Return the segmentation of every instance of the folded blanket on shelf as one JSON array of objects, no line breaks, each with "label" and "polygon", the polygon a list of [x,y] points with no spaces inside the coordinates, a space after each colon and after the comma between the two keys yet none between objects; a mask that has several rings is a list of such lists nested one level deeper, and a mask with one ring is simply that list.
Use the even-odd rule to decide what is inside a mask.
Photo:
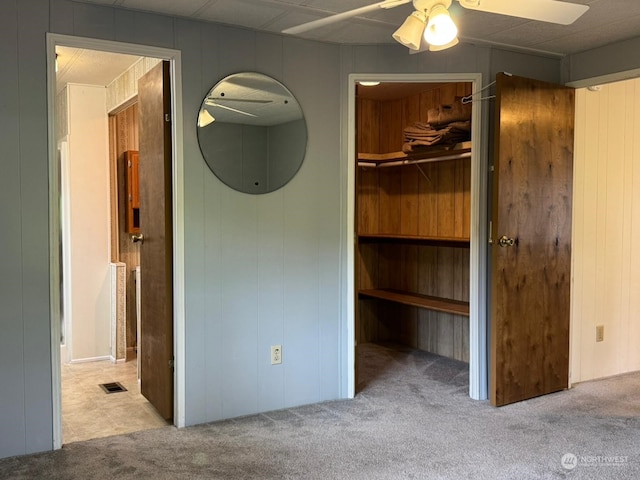
[{"label": "folded blanket on shelf", "polygon": [[427,122],[417,122],[404,128],[404,142],[402,150],[406,153],[417,153],[435,145],[446,146],[470,140],[471,120],[471,104],[462,104],[462,97],[456,97],[453,103],[440,105],[436,108],[429,109],[427,113]]},{"label": "folded blanket on shelf", "polygon": [[443,104],[438,106],[437,108],[429,109],[427,113],[427,123],[433,126],[442,126],[454,122],[470,120],[472,107],[471,103],[462,104],[462,97],[455,97],[454,103],[448,104]]},{"label": "folded blanket on shelf", "polygon": [[405,139],[402,150],[406,153],[411,153],[422,150],[433,145],[453,145],[470,139],[470,121],[463,121],[459,122],[453,122],[448,124],[442,128],[434,128],[429,124],[421,122],[417,122],[410,126],[406,127],[404,131]]}]

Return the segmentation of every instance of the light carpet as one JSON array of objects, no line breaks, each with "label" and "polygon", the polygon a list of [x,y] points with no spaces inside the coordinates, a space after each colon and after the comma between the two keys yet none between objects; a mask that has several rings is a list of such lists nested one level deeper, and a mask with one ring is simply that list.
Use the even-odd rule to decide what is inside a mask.
[{"label": "light carpet", "polygon": [[468,365],[429,353],[396,347],[368,344],[359,348],[363,361],[361,391],[353,400],[338,400],[180,429],[169,427],[69,444],[57,451],[0,460],[0,478],[7,479],[359,479],[640,479],[640,372],[577,385],[573,389],[499,408],[491,407],[487,401],[474,401],[468,397]]}]

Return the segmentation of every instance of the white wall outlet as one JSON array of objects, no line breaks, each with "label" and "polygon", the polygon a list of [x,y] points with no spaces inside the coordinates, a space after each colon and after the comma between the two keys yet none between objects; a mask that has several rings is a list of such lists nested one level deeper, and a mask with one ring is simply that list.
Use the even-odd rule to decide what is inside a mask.
[{"label": "white wall outlet", "polygon": [[275,345],[271,346],[271,363],[272,365],[281,364],[282,362],[282,346],[280,345]]}]

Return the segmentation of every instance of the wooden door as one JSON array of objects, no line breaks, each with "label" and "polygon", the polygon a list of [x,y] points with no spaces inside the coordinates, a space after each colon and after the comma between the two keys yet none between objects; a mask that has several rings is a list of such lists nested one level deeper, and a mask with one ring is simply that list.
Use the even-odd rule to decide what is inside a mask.
[{"label": "wooden door", "polygon": [[169,64],[165,61],[155,67],[140,79],[138,85],[139,117],[139,169],[140,229],[143,239],[140,250],[141,290],[141,333],[139,358],[141,373],[141,392],[154,406],[162,417],[168,420],[173,419],[173,314],[172,215],[171,142]]},{"label": "wooden door", "polygon": [[503,405],[568,388],[571,230],[574,105],[574,91],[570,88],[524,78],[499,74],[497,78],[496,105],[496,131],[492,236],[490,386],[490,397],[492,405]]}]

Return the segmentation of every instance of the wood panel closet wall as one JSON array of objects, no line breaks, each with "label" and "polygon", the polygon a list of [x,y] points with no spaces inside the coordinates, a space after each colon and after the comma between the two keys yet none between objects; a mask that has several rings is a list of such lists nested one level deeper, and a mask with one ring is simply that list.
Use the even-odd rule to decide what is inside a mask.
[{"label": "wood panel closet wall", "polygon": [[[356,171],[356,230],[357,236],[355,278],[358,299],[356,303],[356,343],[379,342],[392,342],[469,362],[469,278],[471,143],[466,142],[453,150],[425,155],[420,162],[402,162],[408,158],[401,152],[404,139],[403,129],[417,121],[426,122],[428,109],[456,101],[471,93],[472,83],[420,84],[388,84],[372,87],[356,86],[356,121],[358,164]],[[384,166],[385,160],[395,160],[396,166]]]},{"label": "wood panel closet wall", "polygon": [[129,217],[128,200],[129,196],[127,191],[128,183],[127,152],[139,150],[138,123],[138,104],[134,103],[125,109],[109,116],[110,157],[112,185],[111,199],[117,198],[118,202],[112,202],[112,219],[118,219],[112,222],[111,249],[113,262],[124,262],[127,266],[127,329],[126,333],[127,345],[127,360],[135,356],[136,340],[136,330],[137,324],[135,279],[134,270],[140,263],[139,244],[131,243],[128,215]]}]

